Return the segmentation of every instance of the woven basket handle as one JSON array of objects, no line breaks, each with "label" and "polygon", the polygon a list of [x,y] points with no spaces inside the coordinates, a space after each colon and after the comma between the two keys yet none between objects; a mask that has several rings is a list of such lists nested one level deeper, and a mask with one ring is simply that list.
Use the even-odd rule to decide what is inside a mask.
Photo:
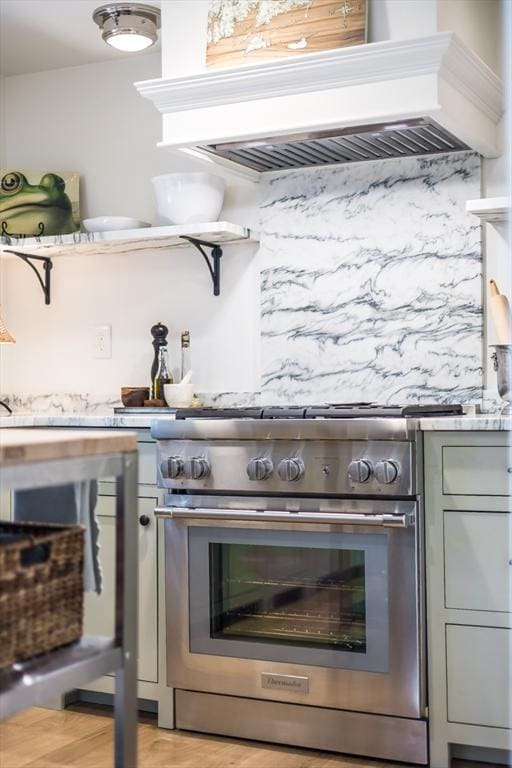
[{"label": "woven basket handle", "polygon": [[51,552],[51,543],[34,543],[20,550],[20,565],[25,568],[32,567],[44,564],[49,560]]}]

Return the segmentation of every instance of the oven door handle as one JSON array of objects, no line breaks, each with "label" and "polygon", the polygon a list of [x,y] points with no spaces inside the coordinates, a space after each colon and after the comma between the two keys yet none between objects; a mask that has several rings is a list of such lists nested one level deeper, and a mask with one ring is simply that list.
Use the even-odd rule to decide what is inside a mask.
[{"label": "oven door handle", "polygon": [[372,514],[295,512],[228,510],[220,509],[196,508],[156,507],[154,511],[157,518],[166,519],[195,519],[261,522],[307,523],[312,524],[342,524],[404,528],[414,525],[414,514]]}]

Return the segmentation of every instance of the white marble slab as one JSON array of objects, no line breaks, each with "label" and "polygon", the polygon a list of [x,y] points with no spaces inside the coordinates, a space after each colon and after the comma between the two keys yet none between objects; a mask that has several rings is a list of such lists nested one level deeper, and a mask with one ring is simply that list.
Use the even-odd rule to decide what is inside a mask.
[{"label": "white marble slab", "polygon": [[167,413],[160,415],[109,414],[71,413],[52,414],[46,413],[22,413],[0,416],[0,428],[25,427],[52,427],[117,428],[145,429],[150,428],[152,420],[164,418],[174,418],[173,414]]},{"label": "white marble slab", "polygon": [[[37,413],[21,413],[10,416],[0,416],[0,428],[19,427],[67,427],[110,428],[130,428],[149,429],[153,420],[175,418],[172,414],[166,413],[159,416],[155,415],[94,414],[80,413],[59,414]],[[470,415],[459,417],[427,418],[419,420],[420,429],[424,431],[508,431],[512,429],[512,415],[492,414]]]},{"label": "white marble slab", "polygon": [[[112,414],[114,407],[123,406],[118,395],[85,393],[49,393],[33,395],[29,394],[0,394],[0,399],[6,401],[14,413],[33,414],[44,414],[56,416],[60,414],[70,415],[76,413],[82,416],[98,414],[105,415]],[[5,414],[0,411],[0,416]]]},{"label": "white marble slab", "polygon": [[[5,400],[14,412],[10,415],[0,406],[0,426],[9,427],[51,426],[58,427],[91,427],[130,428],[149,428],[153,420],[163,418],[173,418],[173,414],[165,411],[160,414],[150,413],[146,414],[114,413],[113,408],[122,406],[121,402],[115,395],[93,395],[89,393],[53,393],[36,395],[1,395],[0,399]],[[220,407],[242,407],[256,405],[259,398],[259,393],[251,392],[228,392],[224,393],[197,393],[204,405]]]},{"label": "white marble slab", "polygon": [[[122,407],[122,403],[118,396],[105,394],[101,395],[86,393],[50,393],[34,395],[27,394],[23,395],[4,394],[0,395],[0,399],[6,401],[14,413],[30,414],[35,413],[56,416],[63,413],[68,416],[76,412],[80,417],[96,415],[112,416],[114,407]],[[260,392],[197,392],[198,397],[203,405],[221,407],[244,407],[258,404],[260,397]],[[0,416],[4,415],[0,409]]]},{"label": "white marble slab", "polygon": [[432,402],[478,402],[482,392],[482,264],[480,224],[466,209],[466,200],[480,194],[480,157],[468,152],[450,156],[379,161],[336,168],[307,170],[275,176],[266,183],[261,221],[262,397],[265,403],[296,403],[372,401],[381,403]]},{"label": "white marble slab", "polygon": [[512,415],[495,414],[480,414],[471,416],[434,418],[424,418],[419,421],[421,431],[510,431],[512,428]]}]

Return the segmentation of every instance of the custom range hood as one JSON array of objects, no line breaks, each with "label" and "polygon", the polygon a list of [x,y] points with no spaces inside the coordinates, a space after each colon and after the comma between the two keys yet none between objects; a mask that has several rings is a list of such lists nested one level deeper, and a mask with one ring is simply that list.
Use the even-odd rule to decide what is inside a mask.
[{"label": "custom range hood", "polygon": [[163,116],[163,137],[159,146],[180,150],[254,178],[266,173],[299,168],[471,150],[488,157],[498,156],[500,149],[498,126],[503,112],[501,81],[487,65],[452,33],[445,32],[412,40],[380,42],[293,57],[256,65],[209,71],[181,78],[152,80],[134,84],[141,95],[151,100]]}]

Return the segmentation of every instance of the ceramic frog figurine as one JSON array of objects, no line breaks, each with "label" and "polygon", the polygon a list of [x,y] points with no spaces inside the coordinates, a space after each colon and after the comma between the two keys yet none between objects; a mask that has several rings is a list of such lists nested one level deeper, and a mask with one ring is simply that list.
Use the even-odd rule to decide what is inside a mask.
[{"label": "ceramic frog figurine", "polygon": [[[3,175],[0,182],[0,223],[7,234],[14,236],[22,235],[33,236],[40,234],[51,235],[70,233],[78,230],[79,226],[73,219],[71,202],[65,191],[65,181],[56,174],[48,173],[43,176],[38,184],[30,184],[25,176],[20,171],[10,171]],[[41,230],[41,223],[45,229]]]}]

